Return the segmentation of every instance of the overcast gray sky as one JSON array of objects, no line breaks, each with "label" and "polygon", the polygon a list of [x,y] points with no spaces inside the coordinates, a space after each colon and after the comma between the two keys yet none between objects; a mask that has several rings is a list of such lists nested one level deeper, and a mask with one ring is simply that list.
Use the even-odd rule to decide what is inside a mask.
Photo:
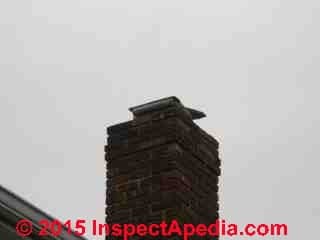
[{"label": "overcast gray sky", "polygon": [[[179,1],[110,1],[104,0],[8,1],[0,0],[0,141],[1,147],[0,156],[1,166],[0,183],[50,214],[63,220],[81,219],[104,221],[105,167],[103,147],[105,143],[105,127],[131,119],[128,108],[157,98],[175,95],[187,106],[204,111],[208,117],[197,122],[200,126],[220,141],[223,173],[221,179],[221,217],[229,222],[240,223],[288,223],[290,240],[310,239],[316,237],[320,221],[319,164],[319,127],[320,27],[320,1],[275,0]],[[87,233],[88,239],[103,239],[94,237]]]}]

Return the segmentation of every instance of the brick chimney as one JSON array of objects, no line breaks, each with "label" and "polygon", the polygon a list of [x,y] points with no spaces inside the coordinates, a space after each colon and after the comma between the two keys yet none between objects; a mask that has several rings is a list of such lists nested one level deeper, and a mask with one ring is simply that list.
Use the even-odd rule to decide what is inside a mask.
[{"label": "brick chimney", "polygon": [[[168,223],[174,219],[181,223],[207,224],[214,223],[219,217],[218,208],[218,178],[220,174],[220,160],[218,154],[218,142],[193,122],[206,116],[204,113],[196,110],[184,107],[177,97],[169,97],[130,108],[133,115],[133,120],[115,125],[107,128],[107,144],[105,148],[107,165],[107,175],[106,222],[110,224],[115,223],[159,223],[164,220]],[[160,235],[157,239],[162,239]]]}]

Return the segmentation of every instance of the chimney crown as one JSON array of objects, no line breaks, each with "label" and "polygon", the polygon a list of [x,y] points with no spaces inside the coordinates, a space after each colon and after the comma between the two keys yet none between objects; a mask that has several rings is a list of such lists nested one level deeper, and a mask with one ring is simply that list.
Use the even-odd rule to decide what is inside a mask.
[{"label": "chimney crown", "polygon": [[202,118],[206,116],[203,112],[193,109],[184,107],[180,100],[176,97],[175,96],[171,96],[171,97],[164,98],[154,101],[149,102],[144,104],[129,108],[129,111],[132,112],[135,118],[157,111],[159,111],[165,109],[169,107],[180,107],[185,109],[191,116],[192,120],[198,119]]}]

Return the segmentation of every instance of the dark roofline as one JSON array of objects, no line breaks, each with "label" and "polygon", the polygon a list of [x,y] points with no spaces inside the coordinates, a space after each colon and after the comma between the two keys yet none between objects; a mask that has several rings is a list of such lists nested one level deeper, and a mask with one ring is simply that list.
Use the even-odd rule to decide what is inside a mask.
[{"label": "dark roofline", "polygon": [[[56,219],[46,213],[30,203],[9,190],[0,185],[0,210],[2,206],[11,211],[13,216],[20,218],[20,216],[22,216],[28,219],[34,223],[36,225],[38,225],[39,221],[43,219],[47,219],[48,221],[52,221]],[[73,240],[86,240],[86,239],[82,237],[69,234],[66,228],[63,228],[61,234],[57,237],[58,239]]]}]

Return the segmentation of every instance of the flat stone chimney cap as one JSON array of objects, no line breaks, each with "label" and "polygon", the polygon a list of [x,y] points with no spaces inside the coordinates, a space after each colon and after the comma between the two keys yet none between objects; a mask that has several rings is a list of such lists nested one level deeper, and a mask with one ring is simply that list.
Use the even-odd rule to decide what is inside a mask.
[{"label": "flat stone chimney cap", "polygon": [[132,112],[135,117],[136,117],[155,111],[167,108],[173,106],[180,106],[182,107],[190,113],[193,120],[202,118],[206,116],[203,112],[196,110],[184,107],[180,100],[176,97],[175,96],[171,96],[171,97],[164,98],[137,106],[129,108],[129,111]]}]

